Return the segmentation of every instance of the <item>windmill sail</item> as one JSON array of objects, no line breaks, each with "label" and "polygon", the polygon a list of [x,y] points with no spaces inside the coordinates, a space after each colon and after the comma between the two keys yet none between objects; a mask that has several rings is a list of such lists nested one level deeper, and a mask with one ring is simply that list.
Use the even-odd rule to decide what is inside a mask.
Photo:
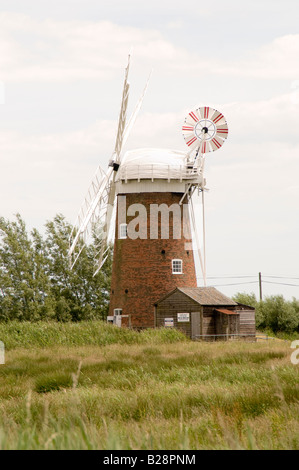
[{"label": "windmill sail", "polygon": [[106,216],[109,193],[109,182],[111,178],[112,169],[107,173],[99,166],[87,192],[70,236],[70,244],[69,253],[71,268],[75,265],[85,245],[90,239],[92,236],[92,232],[96,225],[104,230],[104,223]]},{"label": "windmill sail", "polygon": [[107,173],[99,166],[93,179],[78,215],[77,219],[70,237],[70,241],[69,256],[72,269],[77,261],[85,245],[92,236],[95,229],[100,231],[97,237],[97,245],[98,254],[95,260],[95,270],[94,275],[100,270],[107,257],[108,243],[114,204],[115,200],[115,180],[117,171],[121,161],[121,151],[132,127],[139,111],[149,83],[149,79],[130,119],[126,127],[127,110],[130,86],[128,80],[128,76],[130,64],[130,55],[127,66],[125,70],[125,76],[118,124],[116,141],[114,151],[112,155]]},{"label": "windmill sail", "polygon": [[119,118],[117,134],[115,147],[114,154],[116,158],[116,162],[119,163],[119,158],[121,151],[123,143],[123,136],[125,128],[127,111],[128,102],[129,94],[129,90],[130,86],[128,82],[128,75],[130,63],[130,55],[128,59],[128,64],[125,71],[125,78],[124,82],[122,98],[121,107]]}]

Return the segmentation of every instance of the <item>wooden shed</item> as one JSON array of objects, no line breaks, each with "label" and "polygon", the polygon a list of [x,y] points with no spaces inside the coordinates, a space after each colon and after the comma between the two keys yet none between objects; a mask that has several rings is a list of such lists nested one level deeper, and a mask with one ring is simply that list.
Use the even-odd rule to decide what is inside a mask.
[{"label": "wooden shed", "polygon": [[183,331],[186,335],[192,339],[214,340],[244,338],[251,339],[255,339],[255,309],[236,302],[231,299],[212,287],[203,287],[189,288],[181,287],[173,290],[158,301],[155,305],[155,327],[173,327]]}]

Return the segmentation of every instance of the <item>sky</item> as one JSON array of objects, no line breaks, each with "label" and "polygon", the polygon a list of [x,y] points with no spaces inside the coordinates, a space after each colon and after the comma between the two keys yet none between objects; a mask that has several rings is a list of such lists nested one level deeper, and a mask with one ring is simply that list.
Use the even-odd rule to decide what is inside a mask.
[{"label": "sky", "polygon": [[124,150],[146,147],[167,148],[184,151],[186,147],[181,131],[182,122],[189,111],[199,106],[210,106],[218,109],[226,116],[230,135],[221,150],[207,155],[205,169],[208,191],[206,195],[206,248],[208,284],[217,286],[224,294],[233,295],[237,292],[253,292],[258,296],[258,272],[262,273],[263,296],[283,294],[287,299],[299,296],[298,202],[299,198],[299,5],[297,0],[261,0],[244,3],[233,0],[208,2],[189,0],[188,5],[178,1],[62,0],[0,0],[0,215],[12,220],[19,212],[31,230],[34,226],[43,232],[45,222],[61,212],[73,223],[98,164],[105,170],[114,148],[127,55],[131,53],[129,113],[133,110],[149,75],[153,71],[142,107]]}]

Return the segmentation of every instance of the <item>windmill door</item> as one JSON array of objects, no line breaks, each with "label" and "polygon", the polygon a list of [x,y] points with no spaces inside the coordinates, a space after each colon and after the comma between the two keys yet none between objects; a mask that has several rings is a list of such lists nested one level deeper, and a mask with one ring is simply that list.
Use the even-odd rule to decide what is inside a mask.
[{"label": "windmill door", "polygon": [[192,340],[201,339],[197,336],[200,335],[201,335],[201,312],[192,312],[191,315],[191,338]]}]

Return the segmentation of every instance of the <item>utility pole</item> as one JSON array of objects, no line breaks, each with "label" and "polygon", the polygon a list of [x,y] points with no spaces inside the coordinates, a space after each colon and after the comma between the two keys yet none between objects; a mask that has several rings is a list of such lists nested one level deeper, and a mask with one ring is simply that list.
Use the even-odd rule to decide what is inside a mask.
[{"label": "utility pole", "polygon": [[262,300],[262,281],[261,272],[259,272],[259,298],[261,302]]}]

